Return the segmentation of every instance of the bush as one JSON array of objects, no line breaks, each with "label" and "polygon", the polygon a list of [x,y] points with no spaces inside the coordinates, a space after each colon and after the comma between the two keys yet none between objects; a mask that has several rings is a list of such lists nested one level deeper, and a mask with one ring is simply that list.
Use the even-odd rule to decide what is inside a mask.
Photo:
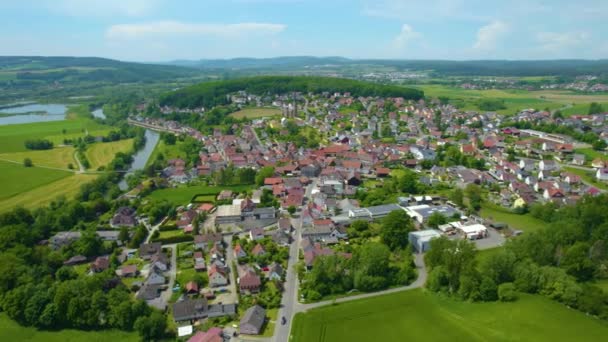
[{"label": "bush", "polygon": [[498,286],[498,297],[500,301],[507,302],[514,301],[518,298],[517,297],[514,284],[512,283],[504,283]]},{"label": "bush", "polygon": [[29,158],[25,158],[23,162],[23,165],[26,167],[32,167],[33,165],[33,163],[31,159]]}]

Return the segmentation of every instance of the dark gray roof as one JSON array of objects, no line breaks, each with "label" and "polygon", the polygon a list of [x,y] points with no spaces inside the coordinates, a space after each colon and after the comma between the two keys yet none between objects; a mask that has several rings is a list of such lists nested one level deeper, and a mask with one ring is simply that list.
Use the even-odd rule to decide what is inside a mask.
[{"label": "dark gray roof", "polygon": [[249,308],[244,314],[240,321],[240,325],[246,325],[246,324],[254,326],[259,332],[265,320],[265,309],[258,305],[254,306]]},{"label": "dark gray roof", "polygon": [[202,298],[203,299],[186,300],[173,304],[173,314],[175,321],[182,321],[207,317],[207,311],[208,305],[206,299]]},{"label": "dark gray roof", "polygon": [[382,205],[369,207],[365,208],[373,215],[371,216],[379,216],[388,215],[390,212],[398,210],[403,210],[399,205],[395,204],[385,204],[387,205]]}]

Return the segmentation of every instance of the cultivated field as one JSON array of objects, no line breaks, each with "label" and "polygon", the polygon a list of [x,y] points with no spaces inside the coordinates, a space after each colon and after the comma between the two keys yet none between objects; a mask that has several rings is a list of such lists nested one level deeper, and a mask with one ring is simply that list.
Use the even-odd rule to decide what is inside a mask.
[{"label": "cultivated field", "polygon": [[114,158],[115,154],[119,152],[128,152],[132,148],[133,144],[133,139],[128,139],[111,142],[103,143],[97,143],[93,144],[88,147],[86,152],[86,156],[90,164],[90,169],[95,170],[101,166],[105,166],[109,164]]},{"label": "cultivated field", "polygon": [[70,176],[72,172],[53,170],[35,167],[26,168],[22,164],[18,164],[0,161],[0,201],[8,200],[12,201],[17,195],[22,194],[42,186],[45,186]]},{"label": "cultivated field", "polygon": [[110,341],[119,342],[139,341],[137,333],[131,333],[114,330],[100,331],[63,330],[59,331],[40,331],[31,327],[24,327],[9,319],[3,312],[0,316],[0,340],[3,341],[45,342],[75,342],[79,341],[98,342]]},{"label": "cultivated field", "polygon": [[292,331],[291,341],[298,342],[317,341],[321,342],[360,341],[530,341],[602,341],[608,333],[608,325],[541,296],[521,295],[517,301],[512,303],[475,303],[463,302],[429,293],[421,289],[355,301],[321,308],[298,314],[295,319]]},{"label": "cultivated field", "polygon": [[237,119],[247,118],[251,119],[263,117],[269,117],[283,114],[281,110],[276,108],[259,108],[246,108],[231,114],[230,115]]},{"label": "cultivated field", "polygon": [[[79,117],[70,120],[8,125],[4,125],[0,126],[0,153],[27,151],[24,144],[27,139],[50,139],[56,146],[62,144],[64,139],[68,139],[80,137],[84,137],[86,132],[92,135],[102,135],[109,131],[110,127],[102,125],[89,118],[83,118]],[[65,135],[62,131],[65,130]]]},{"label": "cultivated field", "polygon": [[541,91],[511,90],[507,89],[503,90],[496,89],[480,90],[469,90],[456,87],[452,87],[441,85],[421,85],[416,87],[424,90],[425,96],[436,97],[447,97],[453,100],[458,99],[463,100],[463,110],[478,110],[476,103],[478,100],[486,98],[491,99],[500,99],[504,101],[507,108],[496,112],[503,114],[514,114],[519,110],[528,108],[543,109],[547,108],[552,109],[563,109],[567,115],[578,114],[587,114],[588,106],[590,102],[608,102],[608,94],[593,94],[587,95],[564,90],[545,90]]},{"label": "cultivated field", "polygon": [[[64,176],[58,180],[44,184],[40,183],[36,186],[23,190],[23,184],[19,182],[19,186],[22,190],[16,193],[12,190],[12,196],[0,196],[0,212],[7,211],[17,206],[22,206],[26,208],[34,208],[47,205],[50,202],[60,196],[64,196],[69,199],[75,196],[84,184],[91,181],[97,177],[96,175],[76,174],[71,174],[67,172],[57,171],[53,171],[66,174],[68,176]],[[0,174],[0,184],[6,184]],[[48,172],[53,170],[44,170]],[[0,167],[3,165],[0,162]]]},{"label": "cultivated field", "polygon": [[74,159],[74,148],[70,146],[64,146],[48,150],[28,151],[24,152],[2,153],[0,155],[0,160],[8,160],[22,163],[25,158],[30,158],[35,166],[41,166],[64,169],[67,169],[70,163],[76,167],[76,162]]}]

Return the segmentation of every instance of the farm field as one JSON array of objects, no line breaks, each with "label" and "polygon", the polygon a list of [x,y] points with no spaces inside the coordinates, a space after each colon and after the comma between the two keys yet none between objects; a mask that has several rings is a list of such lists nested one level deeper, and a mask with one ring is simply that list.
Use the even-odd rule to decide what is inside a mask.
[{"label": "farm field", "polygon": [[522,215],[512,213],[505,209],[485,203],[482,206],[480,214],[483,218],[490,218],[495,221],[508,224],[510,228],[521,230],[525,232],[529,232],[539,230],[544,228],[548,225],[542,221],[535,218],[528,214]]},{"label": "farm field", "polygon": [[254,107],[256,108],[246,108],[229,115],[237,119],[241,119],[245,118],[250,119],[280,115],[282,114],[282,110],[275,108],[260,108]]},{"label": "farm field", "polygon": [[2,161],[0,161],[0,201],[8,200],[12,201],[21,194],[32,190],[55,182],[70,176],[73,173],[66,171],[52,170],[34,167],[27,168],[22,165],[22,161],[18,164]]},{"label": "farm field", "polygon": [[[17,152],[27,151],[24,145],[25,141],[29,139],[48,139],[53,142],[56,146],[63,144],[64,139],[80,137],[84,136],[86,131],[92,135],[101,135],[109,131],[110,127],[100,124],[89,118],[77,117],[67,120],[35,123],[8,125],[4,125],[0,126],[0,153]],[[65,130],[65,135],[62,131]]]},{"label": "farm field", "polygon": [[[602,94],[594,94],[592,95],[580,94],[565,90],[553,90],[531,91],[513,89],[509,90],[490,89],[484,90],[470,90],[442,85],[411,85],[424,90],[426,96],[435,97],[448,97],[451,99],[462,99],[464,102],[463,110],[477,110],[476,101],[486,98],[491,99],[502,99],[505,103],[506,109],[496,111],[502,114],[514,114],[519,110],[529,108],[543,109],[548,108],[552,110],[563,108],[564,114],[568,115],[577,114],[586,114],[590,102],[608,102],[608,95]],[[572,108],[568,108],[571,104],[575,104]],[[582,113],[576,113],[582,111]]]},{"label": "farm field", "polygon": [[127,342],[131,341],[135,342],[140,340],[136,332],[124,332],[115,330],[95,331],[88,331],[72,330],[68,329],[59,331],[40,331],[34,328],[21,326],[6,316],[5,312],[0,315],[0,340],[4,341],[45,342],[75,342],[79,341],[100,342],[104,341]]},{"label": "farm field", "polygon": [[[17,206],[22,206],[26,208],[33,208],[43,206],[47,204],[51,201],[60,196],[64,196],[67,198],[71,198],[77,194],[83,184],[93,180],[97,177],[96,175],[76,174],[71,175],[67,172],[39,169],[40,170],[58,172],[66,174],[58,180],[37,185],[28,189],[19,191],[11,197],[0,196],[0,212],[7,211]],[[0,174],[0,184],[5,184],[2,178]],[[2,166],[0,162],[0,171]]]},{"label": "farm field", "polygon": [[485,303],[469,303],[435,295],[420,289],[319,308],[296,315],[291,333],[291,340],[296,342],[309,341],[416,341],[601,341],[608,333],[608,325],[543,297],[522,294],[516,302],[508,303],[495,302]]},{"label": "farm field", "polygon": [[124,139],[126,140],[113,141],[115,142],[97,143],[93,144],[88,147],[86,152],[86,156],[90,164],[90,169],[95,170],[100,167],[108,165],[114,158],[115,154],[119,152],[128,152],[132,148],[133,144],[133,139]]},{"label": "farm field", "polygon": [[21,152],[5,153],[0,153],[0,159],[8,160],[16,162],[22,163],[25,158],[30,158],[35,166],[43,166],[64,169],[68,170],[68,164],[78,165],[74,159],[74,148],[70,146],[66,146],[62,147],[57,147],[50,150],[42,150]]},{"label": "farm field", "polygon": [[198,186],[183,186],[175,188],[171,188],[156,190],[147,197],[154,200],[161,200],[165,199],[175,205],[183,205],[188,203],[196,194],[207,195],[217,195],[223,190],[231,190],[234,192],[240,192],[251,189],[255,186],[253,185],[218,186],[196,185]]}]

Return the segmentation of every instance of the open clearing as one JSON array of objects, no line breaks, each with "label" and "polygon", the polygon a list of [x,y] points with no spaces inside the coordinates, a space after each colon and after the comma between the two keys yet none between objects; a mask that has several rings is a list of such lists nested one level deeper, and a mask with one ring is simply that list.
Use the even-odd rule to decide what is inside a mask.
[{"label": "open clearing", "polygon": [[480,211],[480,215],[484,218],[491,219],[496,222],[500,222],[508,224],[510,228],[521,230],[525,232],[529,232],[539,230],[544,228],[548,225],[546,223],[533,217],[529,214],[520,215],[510,212],[506,209],[488,204],[489,203],[484,203]]},{"label": "open clearing", "polygon": [[180,148],[184,143],[178,139],[174,145],[169,145],[165,143],[163,139],[159,139],[159,140],[154,150],[147,161],[146,166],[150,165],[156,160],[158,155],[161,154],[163,155],[165,160],[175,159],[180,158],[184,158],[187,154]]},{"label": "open clearing", "polygon": [[[12,197],[0,196],[0,212],[7,211],[17,206],[22,206],[26,208],[33,208],[47,205],[50,202],[60,196],[64,196],[69,199],[75,196],[78,192],[83,184],[93,180],[98,176],[83,174],[71,174],[68,172],[56,171],[41,169],[36,170],[43,170],[47,172],[57,172],[66,174],[59,179],[53,182],[49,182],[32,187],[28,190],[23,190],[19,191],[15,194],[14,189]],[[6,184],[2,179],[2,169],[3,163],[0,163],[0,184]],[[2,196],[7,191],[3,188]],[[23,187],[23,182],[19,187]],[[37,179],[35,176],[31,179]]]},{"label": "open clearing", "polygon": [[139,341],[137,333],[124,332],[115,330],[95,331],[88,331],[72,330],[68,329],[59,331],[40,331],[31,327],[22,327],[15,322],[8,318],[3,312],[0,316],[0,341],[4,341],[53,342],[75,342],[79,341],[98,342],[110,341],[119,342]]},{"label": "open clearing", "polygon": [[229,115],[237,119],[241,119],[246,118],[251,119],[263,117],[269,117],[283,114],[281,110],[276,108],[259,108],[246,108]]},{"label": "open clearing", "polygon": [[429,293],[419,289],[314,309],[306,313],[300,313],[296,315],[292,329],[291,341],[302,342],[315,341],[468,341],[603,341],[608,333],[608,325],[541,296],[521,295],[517,301],[512,303],[493,302],[489,303],[475,303],[463,302]]},{"label": "open clearing", "polygon": [[3,159],[12,161],[22,163],[25,158],[30,158],[35,166],[43,166],[63,169],[67,169],[69,164],[77,165],[74,159],[74,148],[70,146],[52,148],[51,150],[42,150],[22,152],[6,153],[0,154],[0,159]]},{"label": "open clearing", "polygon": [[121,152],[128,152],[132,148],[133,144],[133,139],[127,139],[111,142],[101,143],[97,143],[93,144],[88,147],[86,152],[86,156],[90,164],[90,169],[95,170],[102,166],[106,166],[113,160],[116,153]]}]

